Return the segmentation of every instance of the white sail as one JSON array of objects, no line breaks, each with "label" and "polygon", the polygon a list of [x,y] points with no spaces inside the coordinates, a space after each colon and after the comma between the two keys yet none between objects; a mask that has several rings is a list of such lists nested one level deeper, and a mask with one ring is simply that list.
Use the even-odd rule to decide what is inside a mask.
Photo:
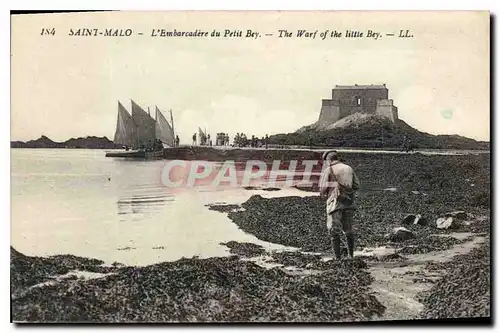
[{"label": "white sail", "polygon": [[135,147],[137,143],[137,136],[136,125],[133,120],[131,116],[122,104],[118,101],[118,111],[117,124],[113,142],[116,144],[122,145],[130,147]]},{"label": "white sail", "polygon": [[158,108],[157,106],[156,108],[156,138],[160,140],[163,143],[171,147],[173,147],[175,142],[173,129],[172,128],[166,119]]},{"label": "white sail", "polygon": [[156,138],[155,133],[156,122],[152,117],[137,104],[132,100],[132,120],[136,123],[137,127],[137,138],[139,146],[150,146],[154,144]]}]

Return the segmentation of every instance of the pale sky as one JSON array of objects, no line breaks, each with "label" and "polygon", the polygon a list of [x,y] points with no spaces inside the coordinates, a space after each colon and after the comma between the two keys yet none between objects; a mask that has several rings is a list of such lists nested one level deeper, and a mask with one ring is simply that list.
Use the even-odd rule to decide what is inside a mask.
[{"label": "pale sky", "polygon": [[[130,98],[153,113],[155,104],[163,111],[173,110],[175,127],[183,143],[187,143],[199,127],[206,128],[214,138],[216,132],[229,132],[232,138],[236,132],[259,135],[291,132],[318,119],[322,99],[331,98],[331,90],[335,85],[368,84],[386,84],[391,99],[398,108],[400,118],[419,130],[434,134],[457,134],[489,142],[490,114],[489,16],[486,12],[300,12],[115,12],[111,13],[88,13],[25,15],[12,17],[11,77],[12,81],[11,140],[30,140],[45,135],[58,142],[73,137],[92,135],[114,137],[119,100],[131,112]],[[152,29],[175,29],[183,31],[238,29],[243,30],[252,29],[262,34],[261,38],[223,38],[151,37]],[[69,30],[79,28],[129,28],[134,30],[131,37],[69,36]],[[320,39],[319,34],[326,29],[339,31],[354,30],[366,33],[368,29],[383,33],[380,40],[364,38]],[[315,40],[308,40],[295,37],[298,29],[319,30]],[[414,38],[387,37],[386,33],[399,34],[400,29],[409,29]],[[40,36],[41,28],[55,28],[56,36]],[[286,29],[294,34],[292,38],[278,38],[278,29]]]}]

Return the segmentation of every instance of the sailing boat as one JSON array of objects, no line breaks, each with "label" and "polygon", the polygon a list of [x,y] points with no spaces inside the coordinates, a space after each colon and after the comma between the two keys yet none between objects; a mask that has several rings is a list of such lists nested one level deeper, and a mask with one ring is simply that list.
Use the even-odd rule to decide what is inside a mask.
[{"label": "sailing boat", "polygon": [[118,113],[117,122],[114,139],[114,143],[124,146],[125,151],[115,151],[106,153],[106,157],[137,157],[141,158],[156,157],[163,157],[163,149],[165,146],[170,147],[174,147],[175,143],[175,136],[173,128],[173,117],[171,112],[172,127],[156,105],[156,110],[155,118],[152,118],[149,112],[149,107],[147,112],[140,106],[131,99],[132,113],[131,115],[122,104],[118,101]]},{"label": "sailing boat", "polygon": [[207,136],[206,133],[206,129],[205,132],[199,127],[198,130],[198,136],[200,141],[200,145],[206,145]]},{"label": "sailing boat", "polygon": [[156,134],[156,138],[166,145],[170,147],[175,147],[175,137],[173,129],[173,121],[171,126],[166,119],[157,106],[156,107],[156,122],[155,126]]},{"label": "sailing boat", "polygon": [[127,147],[135,147],[138,145],[137,138],[137,126],[132,117],[125,108],[119,101],[118,104],[118,111],[117,124],[114,138],[113,142]]}]

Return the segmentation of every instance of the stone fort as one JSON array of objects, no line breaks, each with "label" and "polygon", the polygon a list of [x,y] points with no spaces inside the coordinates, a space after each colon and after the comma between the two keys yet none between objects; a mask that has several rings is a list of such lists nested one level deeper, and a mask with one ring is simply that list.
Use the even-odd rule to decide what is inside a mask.
[{"label": "stone fort", "polygon": [[398,111],[397,107],[393,105],[393,100],[388,99],[388,90],[385,84],[381,85],[356,85],[347,86],[341,85],[336,85],[332,92],[332,99],[322,99],[322,105],[318,123],[319,126],[324,126],[332,124],[343,118],[356,113],[363,113],[379,115],[390,119],[394,124],[398,118]]}]

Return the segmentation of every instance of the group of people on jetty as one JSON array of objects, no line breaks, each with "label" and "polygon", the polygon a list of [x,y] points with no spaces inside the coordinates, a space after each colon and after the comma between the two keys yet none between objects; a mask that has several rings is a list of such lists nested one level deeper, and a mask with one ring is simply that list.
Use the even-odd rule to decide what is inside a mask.
[{"label": "group of people on jetty", "polygon": [[[249,139],[245,133],[236,133],[232,145],[230,142],[229,134],[221,132],[216,134],[215,146],[247,147],[258,148],[265,147],[267,150],[269,142],[269,138],[268,134],[259,138],[253,134]],[[159,151],[164,148],[162,141],[160,139],[156,139],[153,143],[150,139],[147,144],[142,143],[139,147],[139,150],[148,152]],[[212,146],[213,144],[210,134],[200,133],[199,138],[199,146]],[[401,147],[401,151],[408,152],[413,150],[412,140],[405,135]],[[192,137],[192,145],[194,146],[198,145],[198,136],[195,132]],[[174,147],[178,147],[180,144],[180,140],[177,134],[174,139]],[[128,151],[131,147],[124,147]],[[285,148],[284,146],[278,148]]]},{"label": "group of people on jetty", "polygon": [[[212,140],[210,134],[200,133],[199,138],[199,144],[202,146],[212,146]],[[192,145],[197,145],[197,135],[198,134],[194,133],[192,139]]]},{"label": "group of people on jetty", "polygon": [[[215,146],[249,147],[258,148],[263,147],[268,148],[269,138],[268,134],[259,138],[253,134],[249,139],[245,133],[236,133],[232,145],[230,142],[229,134],[221,132],[216,134]],[[200,133],[199,138],[196,132],[192,137],[192,145],[198,145],[198,138],[199,140],[199,146],[213,146],[213,142],[211,138],[210,134]]]},{"label": "group of people on jetty", "polygon": [[235,136],[234,141],[234,145],[238,147],[252,147],[256,148],[265,147],[267,150],[269,138],[267,134],[260,139],[256,136],[252,134],[251,138],[247,138],[246,134],[242,133],[237,133]]}]

